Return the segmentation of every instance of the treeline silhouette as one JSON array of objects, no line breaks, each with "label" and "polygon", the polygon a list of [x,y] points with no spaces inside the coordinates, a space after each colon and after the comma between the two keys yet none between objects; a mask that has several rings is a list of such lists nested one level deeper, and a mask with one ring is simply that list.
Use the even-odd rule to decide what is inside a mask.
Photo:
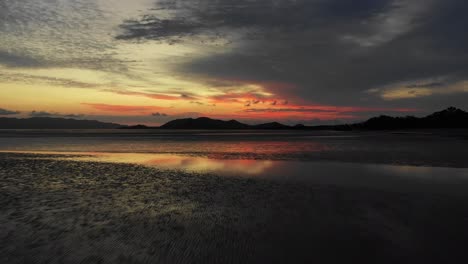
[{"label": "treeline silhouette", "polygon": [[112,123],[106,123],[93,120],[82,120],[59,118],[41,117],[21,119],[15,118],[0,118],[0,129],[114,129],[118,128],[125,129],[203,129],[213,130],[215,129],[228,130],[255,129],[272,130],[336,130],[340,131],[361,130],[395,130],[400,129],[447,128],[468,128],[468,113],[460,109],[454,107],[450,107],[442,111],[436,112],[425,117],[416,117],[412,116],[398,117],[393,117],[384,115],[371,118],[364,122],[351,124],[335,125],[313,126],[307,126],[300,124],[293,126],[286,125],[276,122],[254,125],[245,124],[235,120],[226,121],[213,119],[207,117],[179,119],[171,121],[159,127],[149,127],[144,125],[128,126]]},{"label": "treeline silhouette", "polygon": [[431,128],[468,128],[468,113],[460,109],[454,107],[450,107],[442,111],[436,112],[428,116],[419,118],[414,116],[398,117],[394,117],[382,115],[382,116],[372,118],[362,123],[355,124],[351,125],[351,129],[371,129],[375,130],[390,129],[408,129]]}]

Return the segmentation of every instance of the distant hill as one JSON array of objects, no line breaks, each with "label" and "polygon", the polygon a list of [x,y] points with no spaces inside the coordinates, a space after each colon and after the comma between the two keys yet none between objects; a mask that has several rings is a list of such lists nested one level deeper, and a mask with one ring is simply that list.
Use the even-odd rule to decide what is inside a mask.
[{"label": "distant hill", "polygon": [[239,122],[235,120],[226,121],[213,119],[205,117],[202,117],[194,119],[192,118],[174,120],[167,123],[159,128],[166,129],[227,129],[231,130],[246,129],[293,129],[293,127],[282,124],[275,122],[256,125],[250,125]]},{"label": "distant hill", "polygon": [[268,123],[251,126],[251,128],[256,129],[291,129],[294,127],[289,126],[276,122],[271,122],[273,123]]},{"label": "distant hill", "polygon": [[205,117],[201,117],[196,119],[191,118],[183,119],[179,119],[171,121],[161,126],[160,128],[165,129],[247,129],[252,128],[250,125],[244,124],[234,120],[227,121],[212,119]]},{"label": "distant hill", "polygon": [[436,128],[468,128],[468,113],[460,109],[454,107],[450,107],[442,111],[436,112],[428,116],[419,118],[412,116],[401,117],[381,116],[372,118],[362,123],[349,125],[351,129],[383,130],[400,129]]},{"label": "distant hill", "polygon": [[405,129],[432,128],[468,128],[468,113],[462,110],[452,107],[450,107],[442,111],[434,113],[428,116],[419,118],[414,116],[398,117],[385,116],[373,117],[366,121],[361,123],[337,125],[311,126],[305,126],[301,124],[290,126],[275,122],[256,125],[249,125],[241,123],[235,120],[225,121],[212,119],[205,117],[194,119],[190,118],[186,119],[179,119],[171,121],[160,127],[163,129],[269,129],[276,130],[280,129],[303,130],[336,130],[340,131],[359,130],[382,130]]},{"label": "distant hill", "polygon": [[13,118],[0,118],[0,129],[112,129],[124,127],[119,124],[110,123],[106,123],[93,120],[85,120],[69,119],[61,118],[39,117],[32,118],[27,118],[23,119]]}]

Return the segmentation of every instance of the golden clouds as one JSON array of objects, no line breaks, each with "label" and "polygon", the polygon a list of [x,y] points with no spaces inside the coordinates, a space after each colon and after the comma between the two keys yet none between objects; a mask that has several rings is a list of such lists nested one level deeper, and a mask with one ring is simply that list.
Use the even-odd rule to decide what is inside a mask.
[{"label": "golden clouds", "polygon": [[379,89],[371,89],[366,92],[373,94],[376,94],[383,99],[389,101],[415,98],[426,97],[434,95],[448,95],[468,92],[468,81],[461,81],[447,84],[443,82],[433,81],[424,81],[426,82],[412,83],[405,83],[397,85]]}]

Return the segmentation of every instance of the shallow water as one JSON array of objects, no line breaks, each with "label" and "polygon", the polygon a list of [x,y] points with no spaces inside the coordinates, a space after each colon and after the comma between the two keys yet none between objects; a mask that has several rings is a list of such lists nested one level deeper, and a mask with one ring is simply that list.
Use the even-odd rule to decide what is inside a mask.
[{"label": "shallow water", "polygon": [[0,130],[0,150],[7,151],[45,151],[68,152],[94,152],[179,154],[204,157],[215,159],[256,160],[327,161],[363,163],[372,163],[398,165],[406,165],[467,168],[468,144],[466,131],[423,131],[402,133],[380,132],[345,132],[323,131],[179,131],[153,130],[15,130]]},{"label": "shallow water", "polygon": [[178,170],[190,173],[204,173],[222,176],[249,177],[263,179],[271,179],[283,182],[294,182],[323,185],[353,186],[396,191],[463,192],[468,184],[468,141],[463,137],[465,130],[452,131],[382,132],[289,131],[220,131],[112,130],[0,130],[0,152],[13,152],[53,154],[65,159],[77,161],[122,163],[143,165],[165,170]]}]

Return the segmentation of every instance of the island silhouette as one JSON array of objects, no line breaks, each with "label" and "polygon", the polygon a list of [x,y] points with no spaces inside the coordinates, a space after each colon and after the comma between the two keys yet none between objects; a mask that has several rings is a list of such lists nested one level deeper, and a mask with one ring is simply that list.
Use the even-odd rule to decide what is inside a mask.
[{"label": "island silhouette", "polygon": [[291,126],[275,122],[253,125],[242,123],[236,120],[223,121],[206,117],[178,119],[169,122],[159,127],[154,127],[143,125],[130,126],[113,123],[107,123],[94,120],[81,120],[66,118],[37,117],[33,118],[0,118],[0,129],[118,129],[167,129],[182,130],[186,129],[215,130],[245,130],[249,129],[270,130],[335,130],[340,131],[363,130],[384,130],[417,129],[468,128],[468,112],[462,110],[454,107],[450,107],[446,109],[429,115],[424,117],[406,116],[402,117],[395,117],[384,115],[371,118],[363,122],[350,124],[311,126],[306,126],[302,124]]}]

